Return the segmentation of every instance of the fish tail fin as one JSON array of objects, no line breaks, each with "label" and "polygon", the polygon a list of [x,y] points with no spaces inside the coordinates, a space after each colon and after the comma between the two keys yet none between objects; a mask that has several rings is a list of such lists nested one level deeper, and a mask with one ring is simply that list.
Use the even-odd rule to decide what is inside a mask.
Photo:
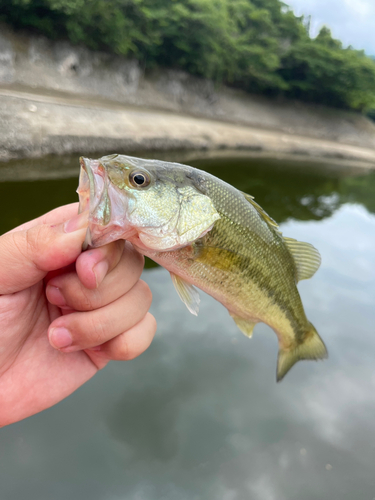
[{"label": "fish tail fin", "polygon": [[300,360],[309,360],[307,359],[316,360],[328,358],[328,352],[323,341],[312,324],[309,322],[309,328],[301,342],[287,349],[280,349],[278,354],[277,369],[277,382],[281,381],[289,370],[293,367],[296,362]]}]

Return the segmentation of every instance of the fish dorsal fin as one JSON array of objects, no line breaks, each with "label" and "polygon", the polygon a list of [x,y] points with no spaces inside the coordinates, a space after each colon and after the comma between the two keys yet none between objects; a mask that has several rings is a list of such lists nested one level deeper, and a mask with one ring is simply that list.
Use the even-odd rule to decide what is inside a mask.
[{"label": "fish dorsal fin", "polygon": [[231,313],[230,314],[231,316],[242,333],[249,338],[251,338],[253,333],[253,330],[256,324],[256,322],[252,322],[248,320],[242,318]]},{"label": "fish dorsal fin", "polygon": [[291,238],[283,237],[284,241],[293,257],[297,270],[297,281],[311,278],[315,273],[318,269],[321,263],[321,257],[319,252],[314,246],[310,244],[305,242],[301,242]]},{"label": "fish dorsal fin", "polygon": [[[291,238],[283,237],[284,240],[288,248],[294,259],[297,270],[297,281],[311,278],[319,268],[321,261],[321,257],[319,251],[312,245],[308,243],[298,241]],[[264,221],[281,235],[278,224],[254,201],[254,197],[246,193],[242,193],[247,201],[255,208]]]},{"label": "fish dorsal fin", "polygon": [[242,192],[242,193],[247,201],[255,208],[263,220],[269,225],[278,230],[279,227],[277,223],[266,213],[260,205],[255,202],[254,197],[246,193]]},{"label": "fish dorsal fin", "polygon": [[180,298],[187,308],[193,315],[197,316],[199,311],[199,305],[200,301],[199,292],[189,283],[180,277],[175,274],[171,272],[170,274],[175,288]]}]

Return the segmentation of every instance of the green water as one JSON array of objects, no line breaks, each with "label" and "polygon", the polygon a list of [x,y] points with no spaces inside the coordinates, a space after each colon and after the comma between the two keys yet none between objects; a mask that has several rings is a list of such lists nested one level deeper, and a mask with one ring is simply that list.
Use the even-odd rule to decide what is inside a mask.
[{"label": "green water", "polygon": [[[138,359],[124,363],[114,362],[74,394],[58,405],[34,417],[0,430],[0,500],[63,500],[72,499],[109,500],[311,500],[315,499],[372,500],[375,494],[375,173],[353,168],[334,168],[324,165],[250,159],[190,161],[253,195],[258,203],[280,224],[285,235],[313,243],[322,253],[322,266],[314,278],[299,285],[307,315],[326,342],[330,355],[328,361],[298,363],[280,385],[275,383],[277,344],[275,335],[266,325],[257,325],[252,341],[242,335],[221,305],[203,293],[199,318],[192,317],[179,300],[166,271],[157,267],[144,271],[144,277],[153,291],[152,311],[158,322],[158,332],[150,349]],[[44,161],[0,163],[1,233],[58,205],[75,201],[78,171],[77,158],[49,158]]]}]

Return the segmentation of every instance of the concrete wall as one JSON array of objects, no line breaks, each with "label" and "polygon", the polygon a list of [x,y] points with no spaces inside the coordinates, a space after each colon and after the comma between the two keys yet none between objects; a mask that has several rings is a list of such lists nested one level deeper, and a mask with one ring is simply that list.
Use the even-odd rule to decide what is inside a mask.
[{"label": "concrete wall", "polygon": [[[130,60],[104,53],[90,51],[83,47],[75,47],[66,42],[52,42],[44,37],[15,33],[0,24],[0,133],[3,137],[0,154],[2,158],[30,154],[34,155],[52,152],[51,148],[41,148],[40,133],[48,133],[48,124],[60,120],[62,137],[70,134],[62,129],[69,108],[61,115],[58,109],[44,109],[44,115],[30,117],[38,99],[48,104],[71,100],[71,105],[81,106],[80,117],[84,114],[83,108],[105,107],[109,110],[138,110],[149,113],[164,111],[162,120],[168,120],[167,112],[206,120],[205,125],[200,121],[201,147],[210,147],[204,144],[205,131],[212,135],[212,120],[263,131],[273,131],[284,136],[287,142],[295,136],[334,142],[347,146],[375,150],[375,124],[359,114],[288,101],[274,101],[224,87],[216,88],[212,82],[196,78],[182,72],[161,69],[145,76],[137,61]],[[113,125],[113,115],[94,118],[104,130],[96,136],[106,139],[106,120]],[[185,137],[185,145],[181,134],[177,147],[192,147],[189,135]],[[224,139],[213,147],[236,147],[235,141],[226,144]],[[265,148],[251,140],[248,145],[250,149]],[[243,141],[237,146],[246,148],[248,143]],[[164,142],[168,139],[168,131],[166,127]],[[34,141],[40,142],[37,148],[33,147]],[[142,131],[137,130],[138,137],[142,137]],[[23,97],[23,104],[18,103]],[[152,143],[152,136],[147,137]],[[87,140],[92,136],[91,131]]]}]

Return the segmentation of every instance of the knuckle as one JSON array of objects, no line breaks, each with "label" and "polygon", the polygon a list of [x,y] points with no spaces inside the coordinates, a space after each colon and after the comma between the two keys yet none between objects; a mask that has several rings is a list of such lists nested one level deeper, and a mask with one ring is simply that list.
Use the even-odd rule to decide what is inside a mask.
[{"label": "knuckle", "polygon": [[[49,238],[47,237],[49,236],[44,225],[39,225],[25,231],[25,253],[30,256],[31,255],[35,256],[35,261],[38,266],[38,257],[43,253],[44,257],[49,254],[50,246],[48,243]],[[42,247],[44,249],[42,253],[41,251]]]},{"label": "knuckle", "polygon": [[157,322],[155,318],[152,314],[148,313],[147,317],[148,317],[149,324],[150,328],[150,333],[151,331],[152,336],[154,336],[157,330]]},{"label": "knuckle", "polygon": [[24,242],[22,242],[23,249],[20,244],[17,249],[27,258],[32,260],[36,268],[43,271],[48,270],[50,265],[55,259],[55,253],[56,249],[53,244],[53,239],[48,226],[44,224],[41,224],[28,229],[24,233]]},{"label": "knuckle", "polygon": [[9,243],[6,248],[9,256],[14,256],[15,254],[19,254],[25,261],[27,258],[27,250],[25,250],[25,245],[22,244],[19,240],[18,235],[11,233],[9,239]]},{"label": "knuckle", "polygon": [[[148,312],[145,317],[134,327],[137,331],[137,336],[138,340],[136,343],[132,335],[129,336],[130,331],[127,331],[118,336],[114,341],[114,345],[111,345],[110,354],[111,359],[126,361],[136,358],[146,350],[150,345],[155,334],[157,325],[154,317]],[[139,342],[139,337],[142,337],[142,343]]]},{"label": "knuckle", "polygon": [[94,319],[87,322],[87,328],[85,328],[89,337],[88,342],[91,345],[96,345],[101,344],[105,340],[108,335],[109,325],[104,321],[99,321]]},{"label": "knuckle", "polygon": [[110,327],[107,323],[106,318],[91,312],[76,312],[72,314],[73,318],[69,323],[69,328],[73,335],[74,343],[82,348],[87,348],[99,345],[106,341],[108,337],[108,331]]},{"label": "knuckle", "polygon": [[11,233],[10,235],[12,247],[23,257],[27,259],[29,255],[34,253],[33,251],[35,247],[35,239],[31,235],[29,229],[22,234],[22,237],[20,241],[19,234],[21,233]]},{"label": "knuckle", "polygon": [[83,311],[91,311],[97,308],[97,302],[96,291],[92,291],[92,293],[88,292],[81,286],[79,290],[78,290],[73,298],[73,302],[75,309]]},{"label": "knuckle", "polygon": [[61,289],[67,305],[78,311],[92,311],[98,307],[98,292],[95,290],[87,290],[81,283],[75,273],[63,277],[59,284],[57,283]]},{"label": "knuckle", "polygon": [[126,337],[126,335],[122,335],[121,344],[116,354],[118,359],[126,361],[134,358],[135,357],[133,352],[132,351],[130,344]]},{"label": "knuckle", "polygon": [[138,292],[141,296],[142,297],[142,301],[147,303],[149,307],[150,306],[152,301],[152,294],[151,290],[147,284],[143,280],[139,280],[136,286],[137,286]]},{"label": "knuckle", "polygon": [[35,252],[38,248],[38,241],[40,241],[41,235],[41,230],[42,226],[37,226],[31,230],[30,229],[25,232],[25,237],[26,249],[28,253],[34,254]]}]

